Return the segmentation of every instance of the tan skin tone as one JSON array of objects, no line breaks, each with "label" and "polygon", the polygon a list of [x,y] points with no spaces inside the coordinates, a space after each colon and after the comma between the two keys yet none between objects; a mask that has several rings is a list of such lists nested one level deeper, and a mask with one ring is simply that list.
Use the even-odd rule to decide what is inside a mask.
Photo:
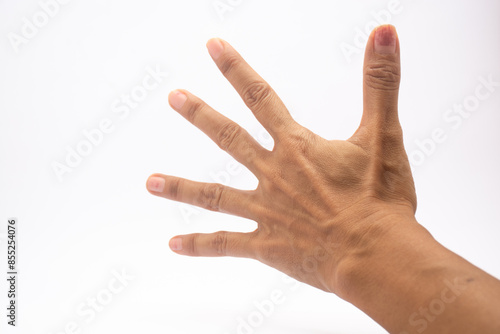
[{"label": "tan skin tone", "polygon": [[172,238],[169,245],[176,253],[191,256],[232,256],[254,258],[303,282],[335,294],[357,306],[392,333],[500,333],[500,282],[496,279],[440,245],[415,219],[416,201],[415,189],[403,141],[397,106],[400,76],[399,43],[394,27],[386,25],[376,28],[371,34],[366,47],[364,69],[364,107],[361,125],[348,140],[326,140],[295,122],[280,99],[271,88],[228,43],[219,39],[211,39],[206,45],[214,61],[259,121],[273,137],[275,144],[272,151],[265,150],[241,127],[216,111],[192,94],[184,90],[173,91],[169,97],[171,107],[205,133],[220,147],[249,169],[259,180],[258,188],[250,191],[236,189],[218,184],[202,183],[168,175],[154,174],[147,181],[149,192],[157,196],[251,219],[258,223],[258,228],[250,234],[224,231],[208,234],[190,234]]}]

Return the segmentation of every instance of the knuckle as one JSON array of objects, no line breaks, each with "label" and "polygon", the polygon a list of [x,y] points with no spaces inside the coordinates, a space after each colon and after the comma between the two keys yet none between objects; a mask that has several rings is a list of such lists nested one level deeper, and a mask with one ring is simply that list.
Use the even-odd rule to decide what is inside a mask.
[{"label": "knuckle", "polygon": [[186,118],[193,124],[198,113],[203,107],[203,103],[199,101],[190,101],[189,104],[188,108],[186,112]]},{"label": "knuckle", "polygon": [[228,241],[227,232],[223,231],[216,233],[214,237],[211,242],[211,247],[215,250],[217,254],[223,256],[227,254]]},{"label": "knuckle", "polygon": [[248,143],[242,148],[242,154],[245,158],[247,161],[251,162],[255,161],[257,157],[257,153],[256,148]]},{"label": "knuckle", "polygon": [[226,151],[231,149],[235,142],[237,137],[241,134],[242,128],[237,124],[233,122],[229,122],[224,124],[218,133],[218,142],[220,148]]},{"label": "knuckle", "polygon": [[263,102],[270,98],[272,94],[270,86],[265,82],[260,81],[256,81],[249,84],[246,88],[243,95],[243,99],[249,108],[259,108]]},{"label": "knuckle", "polygon": [[382,145],[390,151],[397,148],[399,149],[404,147],[403,137],[403,133],[401,128],[398,123],[397,126],[392,126],[387,128],[383,130],[383,132],[381,136]]},{"label": "knuckle", "polygon": [[230,55],[225,57],[225,58],[221,63],[220,67],[220,71],[225,75],[229,73],[241,63],[241,59],[239,57],[232,55]]},{"label": "knuckle", "polygon": [[395,90],[399,88],[400,76],[400,65],[395,63],[389,62],[380,62],[375,64],[371,64],[365,67],[365,81],[367,85],[373,88],[381,90]]},{"label": "knuckle", "polygon": [[293,151],[295,156],[301,156],[308,155],[311,144],[315,138],[312,132],[308,131],[305,129],[300,129],[289,134],[286,138],[287,144]]},{"label": "knuckle", "polygon": [[195,233],[197,234],[192,234],[190,238],[184,238],[183,241],[183,251],[187,253],[195,256],[199,255],[198,253],[198,249],[197,245],[200,241],[200,234]]},{"label": "knuckle", "polygon": [[224,190],[224,186],[220,184],[209,184],[202,188],[200,195],[200,200],[203,205],[208,209],[214,211],[219,211],[220,209],[221,198],[223,194]]},{"label": "knuckle", "polygon": [[182,179],[176,178],[172,180],[169,185],[168,190],[169,195],[173,198],[178,198],[182,184]]}]

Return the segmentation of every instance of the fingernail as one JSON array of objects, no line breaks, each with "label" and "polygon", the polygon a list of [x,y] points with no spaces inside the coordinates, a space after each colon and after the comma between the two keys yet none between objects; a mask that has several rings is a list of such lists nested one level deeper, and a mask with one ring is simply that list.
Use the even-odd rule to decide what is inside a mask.
[{"label": "fingernail", "polygon": [[165,181],[163,178],[159,177],[150,177],[147,182],[147,189],[153,192],[159,192],[157,193],[163,192],[164,187],[165,185]]},{"label": "fingernail", "polygon": [[178,90],[176,90],[172,92],[169,97],[169,101],[173,108],[177,110],[180,110],[183,106],[187,99],[187,97],[185,94]]},{"label": "fingernail", "polygon": [[222,53],[224,49],[224,47],[222,43],[218,38],[216,38],[209,40],[207,43],[207,48],[209,52],[209,53],[214,60],[217,60],[220,56]]},{"label": "fingernail", "polygon": [[178,237],[175,237],[171,239],[169,243],[169,248],[170,246],[171,250],[176,251],[182,250],[182,238]]},{"label": "fingernail", "polygon": [[378,27],[375,33],[374,40],[375,38],[374,46],[375,52],[381,54],[391,54],[396,52],[396,32],[395,28],[391,25],[385,25]]}]

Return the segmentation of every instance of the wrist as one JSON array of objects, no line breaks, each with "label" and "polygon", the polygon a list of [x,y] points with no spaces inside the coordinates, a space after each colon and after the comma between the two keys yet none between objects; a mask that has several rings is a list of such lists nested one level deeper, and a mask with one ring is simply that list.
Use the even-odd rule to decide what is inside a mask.
[{"label": "wrist", "polygon": [[345,238],[346,251],[337,263],[330,291],[359,308],[391,333],[420,333],[427,329],[426,333],[490,333],[497,332],[500,327],[498,304],[500,297],[500,287],[497,280],[438,243],[423,226],[417,223],[414,217],[407,215],[391,214],[370,222],[370,227],[364,226],[365,234],[355,230]]},{"label": "wrist", "polygon": [[390,284],[394,280],[400,280],[418,276],[423,271],[427,271],[436,265],[437,254],[448,251],[440,245],[424,227],[417,222],[413,214],[405,210],[387,210],[383,209],[369,214],[362,220],[348,225],[338,243],[341,250],[335,264],[334,271],[329,287],[331,292],[346,300],[351,302],[357,299],[358,295],[368,293],[367,289],[380,281],[384,284]]}]

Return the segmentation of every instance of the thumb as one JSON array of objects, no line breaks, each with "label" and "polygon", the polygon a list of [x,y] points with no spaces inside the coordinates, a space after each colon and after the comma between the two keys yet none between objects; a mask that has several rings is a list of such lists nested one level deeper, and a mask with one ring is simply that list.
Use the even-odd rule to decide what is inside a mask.
[{"label": "thumb", "polygon": [[370,128],[376,127],[376,132],[394,128],[395,125],[399,128],[398,112],[397,109],[400,78],[400,59],[399,42],[395,28],[391,25],[382,25],[373,30],[368,40],[365,53],[363,73],[363,115],[361,124]]}]

